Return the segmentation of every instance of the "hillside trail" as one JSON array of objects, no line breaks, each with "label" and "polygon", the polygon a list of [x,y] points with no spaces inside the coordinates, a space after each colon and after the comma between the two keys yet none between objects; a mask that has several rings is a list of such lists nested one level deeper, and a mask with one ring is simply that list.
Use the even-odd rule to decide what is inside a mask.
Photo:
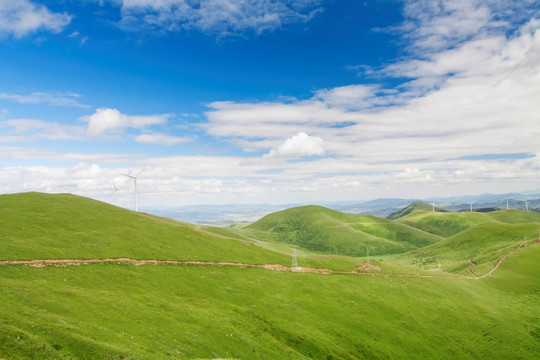
[{"label": "hillside trail", "polygon": [[482,275],[476,275],[472,270],[472,268],[476,265],[470,260],[468,260],[469,265],[470,265],[467,271],[475,279],[480,279],[484,278],[493,274],[508,257],[509,256],[519,249],[524,246],[525,242],[523,242],[519,244],[519,245],[515,250],[509,253],[502,257],[492,269],[486,273]]},{"label": "hillside trail", "polygon": [[338,225],[330,225],[325,227],[330,228],[338,228],[347,227],[353,225],[392,225],[403,226],[408,227],[408,225],[395,222],[354,222],[350,223],[345,223]]},{"label": "hillside trail", "polygon": [[418,274],[390,273],[379,272],[381,269],[373,265],[365,264],[351,271],[340,271],[321,268],[301,267],[288,267],[281,264],[255,264],[228,262],[185,261],[169,260],[147,260],[124,258],[84,259],[44,259],[22,260],[0,260],[0,266],[5,265],[19,265],[37,268],[41,268],[49,266],[57,267],[78,266],[97,264],[132,265],[132,266],[155,265],[181,265],[204,266],[230,267],[243,268],[258,268],[273,271],[302,273],[321,274],[319,275],[339,274],[360,275],[378,277],[398,277],[421,278],[465,279],[480,279],[485,277],[491,275],[510,254],[501,259],[497,264],[490,272],[481,276],[476,276],[442,275]]},{"label": "hillside trail", "polygon": [[470,276],[456,275],[407,274],[405,273],[388,273],[380,272],[381,269],[376,265],[364,263],[363,265],[351,271],[343,271],[320,268],[300,267],[288,267],[281,264],[254,264],[231,262],[186,261],[178,260],[157,260],[122,258],[86,259],[44,259],[22,260],[0,260],[0,266],[5,265],[20,265],[37,268],[42,268],[47,266],[60,267],[89,265],[92,264],[107,264],[139,266],[146,265],[182,265],[205,266],[248,268],[259,268],[274,271],[286,272],[307,273],[326,275],[333,274],[344,274],[383,277],[435,278],[448,279],[482,279],[493,274],[507,258],[524,245],[523,241],[515,250],[502,257],[490,271],[480,276],[473,273],[472,268],[475,264],[469,260],[470,267],[467,270]]}]

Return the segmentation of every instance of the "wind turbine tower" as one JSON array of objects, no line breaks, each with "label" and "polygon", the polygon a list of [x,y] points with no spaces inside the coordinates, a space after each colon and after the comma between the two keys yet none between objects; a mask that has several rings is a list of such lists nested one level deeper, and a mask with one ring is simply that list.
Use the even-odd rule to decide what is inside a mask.
[{"label": "wind turbine tower", "polygon": [[530,202],[526,201],[525,200],[526,211],[528,211],[528,203]]},{"label": "wind turbine tower", "polygon": [[135,211],[138,212],[138,201],[137,203],[138,197],[138,192],[137,179],[140,174],[145,170],[143,169],[135,176],[134,176],[126,174],[121,174],[123,175],[132,179],[133,179],[134,183],[134,196],[135,204],[134,202]]},{"label": "wind turbine tower", "polygon": [[113,179],[112,181],[114,188],[115,201],[115,205],[118,206],[118,198],[117,196],[118,188],[115,183]]},{"label": "wind turbine tower", "polygon": [[509,208],[509,202],[507,199],[506,204],[506,209],[508,212]]},{"label": "wind turbine tower", "polygon": [[432,212],[435,212],[435,201],[433,201],[432,207],[433,205]]},{"label": "wind turbine tower", "polygon": [[473,207],[471,206],[475,203],[471,202],[470,203],[470,210],[471,214],[473,211]]}]

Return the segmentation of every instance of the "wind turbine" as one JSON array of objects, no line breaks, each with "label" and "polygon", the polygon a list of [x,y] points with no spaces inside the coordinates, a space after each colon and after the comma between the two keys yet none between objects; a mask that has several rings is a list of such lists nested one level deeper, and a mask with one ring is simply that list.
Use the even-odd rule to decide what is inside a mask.
[{"label": "wind turbine", "polygon": [[528,210],[528,203],[530,202],[526,201],[525,200],[526,210],[527,212]]},{"label": "wind turbine", "polygon": [[473,207],[471,206],[475,203],[474,202],[470,202],[470,210],[471,214],[473,211]]},{"label": "wind turbine", "polygon": [[432,205],[433,205],[432,213],[433,212],[435,212],[435,202],[434,200]]},{"label": "wind turbine", "polygon": [[140,174],[145,170],[143,168],[138,174],[134,176],[127,174],[121,174],[123,175],[130,178],[134,180],[134,191],[135,207],[135,211],[138,212],[138,206],[137,202],[138,192],[137,179]]},{"label": "wind turbine", "polygon": [[509,202],[507,199],[506,204],[506,209],[508,212],[509,208]]},{"label": "wind turbine", "polygon": [[116,206],[118,206],[118,200],[117,193],[119,189],[118,188],[113,179],[112,181],[115,191],[114,189],[115,201]]}]

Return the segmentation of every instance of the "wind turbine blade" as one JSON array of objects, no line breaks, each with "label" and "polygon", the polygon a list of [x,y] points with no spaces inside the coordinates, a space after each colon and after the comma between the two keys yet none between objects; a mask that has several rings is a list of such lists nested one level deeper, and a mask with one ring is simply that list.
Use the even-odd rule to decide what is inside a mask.
[{"label": "wind turbine blade", "polygon": [[137,178],[144,170],[145,172],[145,168],[141,169],[137,175],[134,177]]},{"label": "wind turbine blade", "polygon": [[135,179],[135,177],[131,175],[122,173],[120,173],[120,174],[130,178]]}]

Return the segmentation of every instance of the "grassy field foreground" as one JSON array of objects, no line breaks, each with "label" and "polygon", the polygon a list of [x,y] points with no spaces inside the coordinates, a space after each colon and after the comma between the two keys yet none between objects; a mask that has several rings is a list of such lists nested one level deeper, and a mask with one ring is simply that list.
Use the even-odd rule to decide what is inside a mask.
[{"label": "grassy field foreground", "polygon": [[177,266],[140,266],[96,265],[61,268],[31,268],[11,265],[0,268],[0,356],[9,359],[41,358],[46,359],[79,358],[139,359],[198,358],[283,359],[477,359],[530,359],[540,357],[540,320],[539,316],[540,284],[536,277],[539,271],[540,245],[518,250],[492,277],[480,280],[464,280],[357,276],[351,275],[321,275],[221,267]]}]

